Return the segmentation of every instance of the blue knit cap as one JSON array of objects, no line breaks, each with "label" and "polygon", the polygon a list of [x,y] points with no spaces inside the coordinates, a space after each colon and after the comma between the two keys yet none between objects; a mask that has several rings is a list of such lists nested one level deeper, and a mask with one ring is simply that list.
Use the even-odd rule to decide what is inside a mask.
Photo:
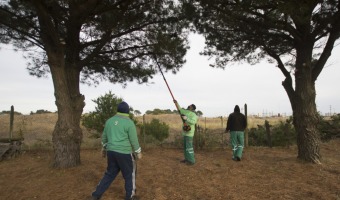
[{"label": "blue knit cap", "polygon": [[123,113],[127,113],[128,115],[129,111],[129,106],[126,102],[122,101],[124,102],[119,103],[117,109],[118,112]]}]

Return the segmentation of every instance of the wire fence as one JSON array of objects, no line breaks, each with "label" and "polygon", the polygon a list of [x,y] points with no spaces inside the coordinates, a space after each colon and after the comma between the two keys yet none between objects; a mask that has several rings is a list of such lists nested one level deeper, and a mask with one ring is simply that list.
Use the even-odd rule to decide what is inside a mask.
[{"label": "wire fence", "polygon": [[[201,118],[198,123],[195,127],[194,142],[194,148],[198,150],[201,149],[207,149],[226,148],[229,143],[229,134],[224,133],[225,127],[225,123],[226,119],[222,117],[218,117],[216,118]],[[165,140],[161,142],[157,141],[149,135],[140,127],[139,130],[139,139],[141,144],[143,148],[149,148],[159,146],[166,148],[183,148],[183,140],[181,126],[181,121],[176,118],[162,118],[165,116],[157,116],[153,115],[151,116],[143,116],[143,121],[139,123],[144,124],[149,122],[155,117],[160,120],[165,122],[169,125],[170,129],[169,137]]]}]

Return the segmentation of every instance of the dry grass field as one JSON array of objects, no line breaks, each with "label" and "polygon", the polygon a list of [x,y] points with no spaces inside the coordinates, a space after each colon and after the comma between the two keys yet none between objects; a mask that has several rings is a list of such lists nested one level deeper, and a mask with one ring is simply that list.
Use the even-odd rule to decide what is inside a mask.
[{"label": "dry grass field", "polygon": [[[290,200],[305,199],[340,200],[340,139],[321,144],[322,165],[304,163],[296,159],[297,147],[293,146],[286,148],[249,147],[245,149],[243,158],[241,162],[231,161],[231,151],[228,147],[209,151],[195,150],[197,162],[193,167],[179,163],[182,158],[182,149],[152,147],[144,149],[142,160],[138,161],[137,188],[137,195],[143,200],[204,200],[275,199]],[[100,156],[100,150],[92,147],[96,147],[98,140],[89,138],[90,133],[84,129],[84,141],[81,157],[82,162],[80,166],[68,169],[55,169],[50,167],[54,152],[46,150],[37,150],[37,147],[47,145],[50,141],[51,135],[56,119],[56,114],[43,114],[28,116],[15,116],[14,134],[20,133],[20,129],[25,138],[26,150],[18,157],[0,162],[0,199],[9,200],[78,200],[87,199],[104,173],[107,161]],[[102,200],[120,200],[124,198],[124,182],[120,174],[104,195]],[[9,115],[0,115],[0,137],[8,137],[9,123]],[[206,120],[206,128],[214,129],[208,120],[214,121],[217,130],[222,128],[220,118]],[[175,126],[171,128],[174,134],[179,133]],[[162,116],[166,122],[177,119],[166,119],[166,116]],[[199,122],[203,126],[202,122],[204,118]]]},{"label": "dry grass field", "polygon": [[[31,149],[42,148],[51,146],[52,133],[57,119],[57,114],[53,113],[48,113],[44,114],[24,115],[15,115],[14,119],[13,132],[12,130],[13,137],[19,137],[22,135],[24,138],[24,148]],[[145,115],[144,120],[149,123],[154,117],[169,125],[170,129],[170,140],[179,135],[181,126],[181,120],[178,115],[166,114],[161,115]],[[223,133],[226,125],[226,118],[219,118],[221,117],[211,118],[201,117],[198,122],[199,126],[203,129],[207,129],[216,132]],[[9,137],[10,116],[8,114],[0,115],[0,138]],[[84,137],[83,138],[83,148],[90,148],[97,147],[101,143],[96,140],[89,138],[91,134],[85,127],[82,127]],[[248,128],[254,128],[258,125],[263,125],[265,119],[251,117],[253,118],[248,118]],[[271,124],[275,124],[286,119],[287,118],[266,118]],[[136,118],[139,123],[143,123],[143,117],[141,116]]]}]

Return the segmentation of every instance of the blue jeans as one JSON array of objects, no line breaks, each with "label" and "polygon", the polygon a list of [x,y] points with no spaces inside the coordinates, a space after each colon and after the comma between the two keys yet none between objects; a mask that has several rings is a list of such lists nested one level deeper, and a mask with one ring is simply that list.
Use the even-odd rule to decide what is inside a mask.
[{"label": "blue jeans", "polygon": [[100,198],[106,190],[107,190],[118,174],[121,171],[125,181],[125,185],[126,195],[125,199],[127,200],[131,198],[131,197],[135,195],[136,187],[136,175],[137,167],[135,159],[133,155],[134,154],[124,154],[112,151],[107,151],[107,169],[103,177],[97,186],[95,191],[92,194],[93,197]]}]

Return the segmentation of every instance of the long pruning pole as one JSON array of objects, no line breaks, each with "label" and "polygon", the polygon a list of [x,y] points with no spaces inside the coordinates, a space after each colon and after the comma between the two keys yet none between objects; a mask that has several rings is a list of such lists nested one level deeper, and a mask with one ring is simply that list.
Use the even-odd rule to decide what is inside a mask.
[{"label": "long pruning pole", "polygon": [[[155,57],[155,61],[161,73],[165,83],[166,83],[166,85],[171,95],[173,100],[175,100],[174,96],[165,77],[158,62],[156,58],[156,55]],[[175,105],[183,122],[184,123],[185,121],[182,116],[180,112],[180,110],[177,104],[175,102]]]}]

